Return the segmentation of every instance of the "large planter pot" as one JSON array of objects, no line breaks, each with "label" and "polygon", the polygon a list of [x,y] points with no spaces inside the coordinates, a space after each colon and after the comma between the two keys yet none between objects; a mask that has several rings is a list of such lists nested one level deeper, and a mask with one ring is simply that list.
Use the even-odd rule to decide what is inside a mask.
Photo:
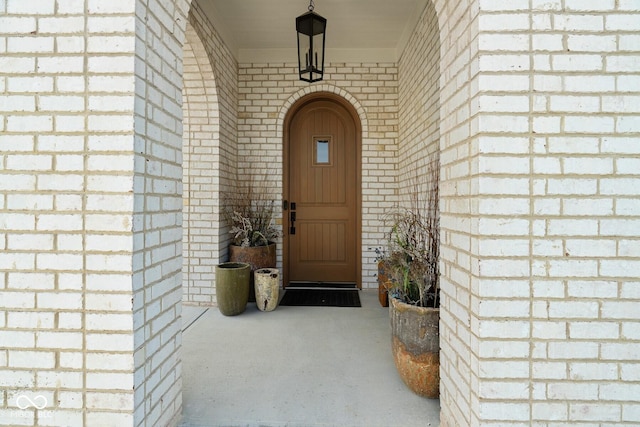
[{"label": "large planter pot", "polygon": [[216,266],[216,295],[218,307],[221,313],[226,316],[232,316],[237,315],[245,311],[248,302],[249,292],[249,282],[251,274],[251,266],[246,263],[229,262],[220,264]]},{"label": "large planter pot", "polygon": [[255,298],[258,309],[262,311],[273,311],[277,306],[279,299],[279,273],[278,269],[272,268],[262,268],[264,269],[259,269],[254,272],[255,288]]},{"label": "large planter pot", "polygon": [[233,245],[230,246],[230,262],[250,263],[251,269],[250,282],[249,301],[255,301],[255,289],[253,273],[256,270],[263,268],[275,268],[277,260],[276,255],[276,243],[271,243],[266,246],[261,246],[245,247]]},{"label": "large planter pot", "polygon": [[392,346],[395,364],[400,376],[406,385],[415,393],[428,398],[438,398],[440,377],[439,368],[439,308],[427,308],[406,304],[395,298],[390,297],[390,318],[392,333]]}]

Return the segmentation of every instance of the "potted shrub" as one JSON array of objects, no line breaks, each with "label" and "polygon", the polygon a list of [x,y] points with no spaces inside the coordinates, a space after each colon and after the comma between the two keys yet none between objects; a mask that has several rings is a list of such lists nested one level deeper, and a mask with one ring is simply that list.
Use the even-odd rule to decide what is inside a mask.
[{"label": "potted shrub", "polygon": [[230,262],[248,263],[251,267],[249,301],[255,301],[255,293],[254,274],[255,270],[265,268],[275,268],[277,263],[275,241],[281,233],[275,224],[275,202],[271,197],[267,180],[263,179],[255,179],[239,184],[235,191],[226,193],[223,197],[223,206],[222,213],[225,220],[231,227],[230,232],[233,236],[229,251]]},{"label": "potted shrub", "polygon": [[437,398],[439,394],[439,264],[439,211],[438,207],[439,165],[437,160],[430,163],[426,174],[414,184],[409,197],[409,207],[398,208],[391,216],[392,225],[388,234],[388,247],[384,257],[391,277],[391,287],[389,291],[390,318],[392,333],[392,344],[394,359],[398,372],[407,386],[416,393],[429,398]]}]

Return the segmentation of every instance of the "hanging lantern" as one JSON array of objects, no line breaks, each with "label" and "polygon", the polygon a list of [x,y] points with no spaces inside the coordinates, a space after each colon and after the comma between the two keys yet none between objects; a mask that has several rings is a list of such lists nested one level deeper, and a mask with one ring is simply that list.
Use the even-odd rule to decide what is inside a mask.
[{"label": "hanging lantern", "polygon": [[299,76],[300,80],[311,82],[319,81],[323,79],[324,69],[324,59],[325,41],[326,19],[313,12],[314,8],[313,0],[310,0],[308,12],[296,18],[297,43],[298,47]]}]

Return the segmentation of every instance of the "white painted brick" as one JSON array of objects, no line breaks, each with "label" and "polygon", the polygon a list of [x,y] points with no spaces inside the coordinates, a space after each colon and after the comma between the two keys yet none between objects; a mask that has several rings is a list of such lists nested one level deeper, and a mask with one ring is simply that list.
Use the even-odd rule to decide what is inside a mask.
[{"label": "white painted brick", "polygon": [[612,219],[604,219],[600,221],[601,235],[606,236],[634,236],[634,232],[640,224],[640,220]]},{"label": "white painted brick", "polygon": [[123,373],[110,373],[88,372],[86,380],[86,386],[91,389],[102,390],[133,390],[133,377],[131,374]]},{"label": "white painted brick", "polygon": [[65,230],[82,230],[82,215],[64,214],[42,214],[38,216],[37,223],[37,229],[40,230],[52,231]]},{"label": "white painted brick", "polygon": [[22,15],[53,15],[54,13],[55,3],[49,0],[34,0],[29,2],[13,1],[9,1],[7,4],[7,11],[9,14]]},{"label": "white painted brick", "polygon": [[133,347],[133,339],[132,335],[128,334],[104,333],[105,334],[93,333],[88,333],[86,336],[86,344],[88,348],[94,351],[123,352],[132,351]]},{"label": "white painted brick", "polygon": [[88,70],[92,73],[99,73],[132,74],[134,67],[133,57],[129,56],[93,56],[88,58]]},{"label": "white painted brick", "polygon": [[480,316],[489,317],[506,317],[510,318],[529,317],[529,301],[511,301],[507,304],[502,300],[498,300],[492,301],[490,300],[480,301],[479,314]]},{"label": "white painted brick", "polygon": [[44,369],[51,369],[55,367],[55,352],[47,351],[34,351],[8,350],[8,357],[9,367],[17,368]]},{"label": "white painted brick", "polygon": [[88,294],[86,297],[86,309],[94,311],[113,311],[130,312],[132,307],[131,296],[123,293],[124,294]]},{"label": "white painted brick", "polygon": [[566,4],[567,10],[574,11],[582,11],[587,12],[600,11],[604,11],[613,10],[615,6],[614,0],[566,0]]},{"label": "white painted brick", "polygon": [[585,318],[592,319],[598,317],[599,308],[599,304],[595,302],[560,301],[549,301],[549,313],[552,318],[576,318],[574,319]]},{"label": "white painted brick", "polygon": [[12,132],[47,132],[53,130],[53,117],[45,115],[34,115],[30,116],[11,116],[7,117],[7,123],[6,130]]},{"label": "white painted brick", "polygon": [[528,421],[530,416],[530,408],[528,404],[514,403],[482,402],[484,403],[480,403],[479,415],[486,419],[497,420],[524,421]]},{"label": "white painted brick", "polygon": [[[636,363],[634,364],[623,365],[621,368],[621,373],[620,375],[622,380],[627,381],[640,381],[640,364]],[[611,378],[614,379],[616,378]]]},{"label": "white painted brick", "polygon": [[517,55],[497,54],[495,55],[484,55],[480,57],[479,66],[481,71],[524,71],[530,68],[528,55]]},{"label": "white painted brick", "polygon": [[566,403],[533,402],[532,407],[532,420],[557,421],[565,421],[568,417],[568,409]]},{"label": "white painted brick", "polygon": [[585,401],[594,401],[598,399],[598,388],[597,384],[585,383],[552,383],[547,386],[548,390],[547,395],[550,400],[560,400],[569,401],[578,399]]},{"label": "white painted brick", "polygon": [[559,14],[554,16],[554,28],[557,30],[572,32],[571,31],[597,32],[604,30],[604,16],[584,14]]},{"label": "white painted brick", "polygon": [[543,339],[567,339],[567,324],[564,322],[559,322],[545,321],[543,322],[533,322],[532,335],[533,337]]},{"label": "white painted brick", "polygon": [[494,212],[500,212],[509,215],[525,215],[529,213],[530,209],[529,205],[530,201],[526,199],[508,198],[494,198],[492,199],[483,199],[479,200],[478,205],[479,212],[485,214],[490,214]]},{"label": "white painted brick", "polygon": [[590,339],[594,340],[605,339],[617,339],[619,336],[619,325],[616,323],[607,323],[591,321],[592,322],[572,322],[569,326],[569,334],[572,339]]},{"label": "white painted brick", "polygon": [[71,369],[77,369],[78,366],[82,366],[83,360],[83,353],[79,352],[60,352],[59,359],[60,357],[60,367],[64,369],[64,368]]},{"label": "white painted brick", "polygon": [[579,421],[619,421],[621,417],[621,409],[620,405],[599,403],[597,404],[570,404],[570,420]]},{"label": "white painted brick", "polygon": [[529,27],[528,16],[527,14],[513,13],[503,13],[499,14],[480,14],[478,22],[479,28],[481,32],[490,31],[496,31],[505,32],[515,30],[527,30]]},{"label": "white painted brick", "polygon": [[547,184],[548,188],[548,194],[557,195],[591,195],[596,194],[598,186],[598,181],[594,179],[578,179],[567,178],[563,179],[549,179]]},{"label": "white painted brick", "polygon": [[36,343],[39,348],[55,348],[74,349],[81,350],[83,343],[83,335],[79,332],[59,332],[38,332],[36,335]]},{"label": "white painted brick", "polygon": [[562,362],[534,362],[532,365],[532,374],[533,378],[537,379],[556,380],[562,380],[567,378],[567,367],[566,363]]},{"label": "white painted brick", "polygon": [[18,96],[13,95],[9,96],[0,96],[0,111],[7,112],[14,111],[35,112],[36,108],[35,97],[31,96]]},{"label": "white painted brick", "polygon": [[601,358],[604,360],[624,360],[637,361],[640,357],[640,347],[635,343],[621,342],[615,343],[607,343],[609,342],[601,344]]},{"label": "white painted brick", "polygon": [[622,421],[640,421],[640,405],[630,404],[625,404],[622,409]]},{"label": "white painted brick", "polygon": [[566,253],[573,257],[616,257],[616,243],[614,240],[606,241],[584,239],[586,240],[567,240],[566,245]]},{"label": "white painted brick", "polygon": [[618,242],[619,248],[619,255],[627,257],[640,257],[640,242],[635,240],[621,240]]},{"label": "white painted brick", "polygon": [[111,53],[130,52],[134,50],[135,45],[135,41],[134,37],[114,36],[92,36],[88,38],[87,45],[87,51],[93,53]]},{"label": "white painted brick", "polygon": [[[59,392],[58,395],[59,407],[67,409],[78,409],[82,408],[83,399],[82,393],[74,392]],[[78,413],[68,414],[68,416],[73,417],[69,420],[67,425],[73,425],[74,423],[71,419],[76,420],[75,423],[80,423],[82,422],[81,418]]]},{"label": "white painted brick", "polygon": [[570,76],[564,77],[563,81],[565,90],[571,93],[575,92],[590,93],[599,93],[614,92],[616,79],[612,76],[599,76],[579,75],[577,76]]},{"label": "white painted brick", "polygon": [[11,76],[7,78],[7,87],[10,93],[45,93],[53,91],[53,83],[54,79],[52,77],[40,76],[22,77],[24,76]]},{"label": "white painted brick", "polygon": [[479,333],[481,338],[489,338],[520,339],[529,337],[529,322],[517,321],[483,321],[480,325]]},{"label": "white painted brick", "polygon": [[529,394],[529,384],[522,382],[496,381],[497,382],[482,381],[479,386],[479,397],[483,399],[504,399],[515,400],[528,398]]},{"label": "white painted brick", "polygon": [[7,53],[34,53],[53,52],[54,45],[54,41],[53,37],[11,37],[7,39]]},{"label": "white painted brick", "polygon": [[618,293],[618,288],[617,283],[613,282],[597,281],[569,281],[567,287],[567,293],[570,297],[579,298],[596,298],[600,299],[609,298],[616,298]]},{"label": "white painted brick", "polygon": [[589,363],[571,363],[569,366],[570,378],[577,381],[594,380],[616,380],[618,377],[618,365],[611,363],[603,363],[591,362]]},{"label": "white painted brick", "polygon": [[[84,78],[80,76],[71,76],[57,75],[55,79],[57,89],[59,93],[84,93],[84,89],[85,85]],[[65,118],[65,116],[58,116],[61,118]]]},{"label": "white painted brick", "polygon": [[102,393],[92,392],[87,394],[87,407],[93,409],[105,409],[120,410],[123,408],[133,408],[133,393]]},{"label": "white painted brick", "polygon": [[511,341],[510,340],[509,345],[505,345],[505,341],[484,341],[479,344],[479,355],[484,358],[501,359],[520,359],[527,358],[529,354],[529,346],[527,342]]},{"label": "white painted brick", "polygon": [[587,112],[599,112],[601,107],[599,97],[591,96],[551,96],[550,101],[551,111],[574,112],[574,111]]},{"label": "white painted brick", "polygon": [[135,29],[135,21],[131,17],[121,16],[89,16],[87,20],[87,27],[90,33],[132,33]]},{"label": "white painted brick", "polygon": [[86,357],[87,365],[88,368],[94,370],[99,370],[104,368],[104,366],[108,366],[115,371],[132,371],[134,367],[133,364],[133,359],[130,355],[125,353],[121,354],[115,353],[88,353]]},{"label": "white painted brick", "polygon": [[570,117],[566,117],[564,127],[565,131],[573,133],[594,133],[598,134],[607,133],[613,133],[615,124],[614,118],[610,117],[577,116],[572,116]]},{"label": "white painted brick", "polygon": [[602,316],[609,319],[639,319],[640,315],[637,309],[637,302],[625,301],[604,301],[602,304]]},{"label": "white painted brick", "polygon": [[533,120],[533,129],[535,133],[542,134],[556,134],[560,132],[561,128],[561,117],[535,117]]},{"label": "white painted brick", "polygon": [[[563,45],[563,39],[562,35],[558,34],[551,34],[537,33],[532,35],[532,46],[534,51],[548,51],[555,52],[564,50]],[[536,80],[537,78],[544,79],[546,76],[536,76]]]},{"label": "white painted brick", "polygon": [[638,62],[638,56],[610,55],[605,60],[606,64],[605,68],[607,72],[627,72],[631,73],[637,70]]},{"label": "white painted brick", "polygon": [[41,309],[55,309],[62,310],[66,309],[71,310],[82,310],[82,295],[78,293],[69,293],[40,292],[36,295],[37,303],[37,307]]}]

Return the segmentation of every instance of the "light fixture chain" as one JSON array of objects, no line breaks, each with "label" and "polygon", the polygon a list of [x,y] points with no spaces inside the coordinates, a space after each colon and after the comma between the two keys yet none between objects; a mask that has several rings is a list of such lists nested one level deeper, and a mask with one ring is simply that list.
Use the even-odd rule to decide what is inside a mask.
[{"label": "light fixture chain", "polygon": [[310,4],[309,5],[308,10],[312,12],[314,9],[315,5],[313,0],[310,0]]}]

